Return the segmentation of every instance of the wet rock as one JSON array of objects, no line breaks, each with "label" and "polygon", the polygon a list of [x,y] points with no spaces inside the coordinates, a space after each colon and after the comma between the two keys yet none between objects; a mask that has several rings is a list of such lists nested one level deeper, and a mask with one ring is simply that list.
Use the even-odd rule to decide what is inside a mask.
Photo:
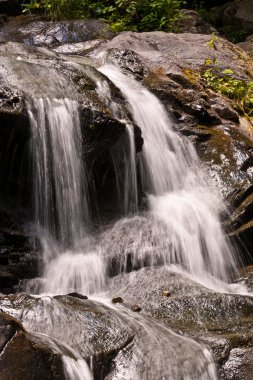
[{"label": "wet rock", "polygon": [[24,229],[20,217],[14,213],[12,214],[0,209],[0,275],[1,279],[0,284],[0,291],[6,293],[13,293],[16,287],[23,278],[32,278],[38,276],[38,269],[40,265],[37,249]]},{"label": "wet rock", "polygon": [[132,305],[131,308],[132,311],[135,312],[139,312],[143,309],[138,305]]},{"label": "wet rock", "polygon": [[67,349],[55,341],[39,334],[31,334],[25,331],[20,322],[7,314],[1,313],[0,316],[0,351],[1,355],[0,364],[0,379],[9,380],[16,378],[23,380],[28,378],[35,379],[61,379],[65,378],[62,357],[64,355],[73,357],[72,353]]},{"label": "wet rock", "polygon": [[[131,342],[135,334],[125,317],[121,315],[114,310],[100,303],[89,300],[85,300],[70,296],[43,297],[35,298],[24,294],[20,295],[5,296],[0,299],[0,309],[20,320],[26,329],[34,333],[39,332],[50,335],[52,339],[56,339],[78,351],[87,361],[92,360],[92,364],[95,379],[103,379],[111,369],[112,361],[118,353]],[[24,360],[26,360],[26,356],[23,351]],[[69,327],[71,323],[71,330]]]},{"label": "wet rock", "polygon": [[[142,309],[142,315],[147,315],[157,319],[166,324],[175,331],[193,337],[211,348],[218,365],[222,366],[227,359],[231,350],[237,347],[246,347],[252,344],[253,340],[253,321],[252,317],[253,305],[251,297],[237,294],[225,294],[217,293],[195,282],[185,274],[173,271],[173,268],[165,267],[160,268],[144,268],[138,271],[116,277],[111,282],[111,288],[109,293],[113,293],[117,289],[118,294],[124,298],[124,305],[138,304]],[[169,297],[162,296],[163,289],[173,289],[173,291]],[[232,285],[227,287],[227,292],[233,292],[237,285]]]},{"label": "wet rock", "polygon": [[80,294],[76,292],[71,292],[73,293],[69,293],[66,295],[77,298],[84,300],[87,300],[88,298],[87,296]]},{"label": "wet rock", "polygon": [[231,350],[229,357],[227,361],[222,368],[221,373],[221,380],[252,380],[253,366],[252,360],[253,348],[236,348]]},{"label": "wet rock", "polygon": [[117,303],[123,303],[123,299],[120,297],[113,297],[112,299],[112,303],[116,304]]}]

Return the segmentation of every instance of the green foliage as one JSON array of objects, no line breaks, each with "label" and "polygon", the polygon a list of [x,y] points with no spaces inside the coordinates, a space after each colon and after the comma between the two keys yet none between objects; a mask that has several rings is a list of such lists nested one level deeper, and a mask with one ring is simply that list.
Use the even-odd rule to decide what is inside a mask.
[{"label": "green foliage", "polygon": [[52,19],[91,18],[101,18],[107,21],[111,24],[111,28],[115,31],[129,30],[138,31],[161,30],[167,31],[172,30],[173,23],[180,15],[180,10],[185,3],[185,0],[106,0],[102,1],[82,0],[33,0],[28,4],[24,4],[24,12],[28,12],[39,11],[43,12]]},{"label": "green foliage", "polygon": [[241,109],[243,113],[247,114],[249,117],[253,116],[253,82],[248,82],[242,79],[236,77],[233,70],[227,69],[222,71],[217,68],[208,68],[202,72],[201,76],[204,80],[206,86],[214,91],[226,96],[233,101],[233,105],[237,108]]}]

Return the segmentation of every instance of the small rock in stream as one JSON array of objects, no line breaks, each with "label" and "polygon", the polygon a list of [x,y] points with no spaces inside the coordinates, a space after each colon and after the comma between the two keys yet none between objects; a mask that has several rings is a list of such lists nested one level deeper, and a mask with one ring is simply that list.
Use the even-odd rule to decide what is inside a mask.
[{"label": "small rock in stream", "polygon": [[112,299],[112,303],[116,304],[117,303],[123,303],[123,301],[122,297],[113,297]]},{"label": "small rock in stream", "polygon": [[67,296],[69,296],[85,300],[86,300],[89,298],[85,295],[83,295],[79,293],[75,292],[70,292],[72,293],[68,293]]},{"label": "small rock in stream", "polygon": [[134,312],[139,312],[143,309],[138,305],[132,305],[131,310]]}]

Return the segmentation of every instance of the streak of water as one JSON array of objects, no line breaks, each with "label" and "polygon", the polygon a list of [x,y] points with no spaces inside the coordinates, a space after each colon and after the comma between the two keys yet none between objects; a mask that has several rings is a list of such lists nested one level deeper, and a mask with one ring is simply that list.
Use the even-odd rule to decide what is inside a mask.
[{"label": "streak of water", "polygon": [[[111,111],[116,119],[126,126],[126,133],[115,146],[111,149],[111,153],[115,171],[117,189],[118,193],[119,208],[123,210],[124,214],[135,213],[138,209],[138,192],[137,183],[136,160],[136,154],[134,132],[134,127],[129,120],[126,120],[126,116],[124,112],[118,104],[112,100],[110,88],[108,82],[100,79],[101,80],[97,80],[97,93]],[[121,167],[123,162],[123,168]]]}]

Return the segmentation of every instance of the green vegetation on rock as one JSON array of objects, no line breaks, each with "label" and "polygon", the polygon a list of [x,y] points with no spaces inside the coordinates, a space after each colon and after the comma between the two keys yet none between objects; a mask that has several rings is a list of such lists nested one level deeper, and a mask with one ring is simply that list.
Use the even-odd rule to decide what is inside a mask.
[{"label": "green vegetation on rock", "polygon": [[201,76],[204,80],[207,87],[222,95],[226,96],[233,101],[232,104],[235,109],[241,111],[249,116],[253,116],[253,81],[246,81],[242,79],[237,77],[233,71],[228,69],[222,70],[216,67],[215,68],[211,67],[204,70],[201,74]]}]

